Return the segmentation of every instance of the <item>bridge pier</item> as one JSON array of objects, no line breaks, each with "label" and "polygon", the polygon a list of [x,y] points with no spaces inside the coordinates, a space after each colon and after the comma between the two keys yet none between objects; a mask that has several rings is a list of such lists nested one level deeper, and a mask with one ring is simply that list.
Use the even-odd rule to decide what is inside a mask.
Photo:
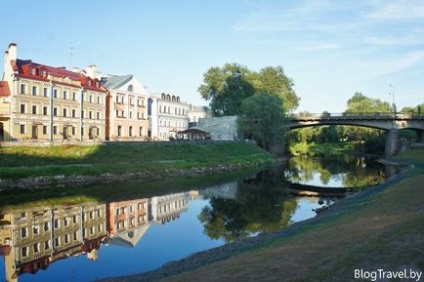
[{"label": "bridge pier", "polygon": [[393,156],[397,154],[399,150],[399,133],[397,129],[396,128],[392,128],[386,132],[385,151],[385,155],[388,156]]},{"label": "bridge pier", "polygon": [[421,130],[417,131],[417,142],[423,144],[424,144],[424,130]]}]

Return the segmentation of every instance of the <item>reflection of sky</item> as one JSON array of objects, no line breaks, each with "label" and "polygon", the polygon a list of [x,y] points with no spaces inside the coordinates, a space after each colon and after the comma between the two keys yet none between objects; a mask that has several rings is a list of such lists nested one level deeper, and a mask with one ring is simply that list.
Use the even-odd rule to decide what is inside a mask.
[{"label": "reflection of sky", "polygon": [[304,198],[298,198],[296,199],[297,203],[297,208],[291,219],[293,223],[308,219],[313,217],[317,214],[312,210],[323,206],[318,204],[318,202],[319,198],[313,197],[305,198],[307,197]]},{"label": "reflection of sky", "polygon": [[320,178],[321,174],[318,172],[314,172],[313,175],[312,179],[308,180],[303,180],[302,179],[301,184],[316,186],[323,187],[344,187],[343,180],[346,174],[332,175],[330,178],[327,184],[324,184]]}]

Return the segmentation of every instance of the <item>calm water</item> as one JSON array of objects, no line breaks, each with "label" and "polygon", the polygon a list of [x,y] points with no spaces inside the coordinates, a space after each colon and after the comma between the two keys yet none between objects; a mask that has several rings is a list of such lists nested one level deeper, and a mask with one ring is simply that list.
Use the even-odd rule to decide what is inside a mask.
[{"label": "calm water", "polygon": [[[185,188],[183,192],[147,197],[128,198],[124,200],[110,200],[103,202],[85,202],[80,204],[48,206],[31,203],[23,207],[13,207],[0,211],[0,252],[3,258],[0,264],[0,277],[17,281],[87,281],[107,277],[127,275],[155,269],[167,262],[183,258],[190,254],[222,245],[228,242],[281,228],[316,215],[314,209],[320,207],[319,197],[297,197],[290,194],[289,183],[297,183],[314,186],[337,187],[358,187],[380,184],[393,170],[375,162],[362,159],[346,157],[332,160],[303,158],[292,159],[285,167],[277,167],[248,177],[233,179],[223,183],[206,186]],[[126,189],[122,185],[118,189]]]}]

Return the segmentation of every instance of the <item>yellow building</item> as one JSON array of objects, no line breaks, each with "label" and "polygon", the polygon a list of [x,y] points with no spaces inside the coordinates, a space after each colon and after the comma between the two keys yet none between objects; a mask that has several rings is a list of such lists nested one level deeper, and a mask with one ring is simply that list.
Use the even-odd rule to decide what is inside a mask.
[{"label": "yellow building", "polygon": [[[23,60],[17,59],[17,46],[13,42],[5,53],[3,82],[1,87],[8,87],[8,95],[0,95],[0,126],[3,130],[3,141],[28,140],[61,141],[68,140],[105,140],[106,134],[106,103],[107,91],[102,86],[96,72],[95,66],[91,66],[85,71],[80,71],[76,69],[72,71],[35,63],[30,60]],[[0,92],[5,93],[6,89]]]}]

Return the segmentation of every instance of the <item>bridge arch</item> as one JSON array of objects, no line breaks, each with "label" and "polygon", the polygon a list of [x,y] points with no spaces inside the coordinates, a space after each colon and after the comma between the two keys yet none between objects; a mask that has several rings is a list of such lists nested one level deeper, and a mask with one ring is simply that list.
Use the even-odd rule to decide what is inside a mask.
[{"label": "bridge arch", "polygon": [[307,116],[293,116],[288,119],[286,126],[290,129],[296,129],[308,127],[332,125],[339,125],[365,127],[383,130],[387,131],[386,138],[386,142],[385,147],[386,155],[391,156],[396,154],[399,148],[399,142],[398,131],[404,129],[411,129],[417,131],[418,141],[424,143],[424,116],[415,116],[400,114],[375,113],[377,114],[362,114],[358,115],[346,114],[331,114],[321,115],[311,114]]}]

